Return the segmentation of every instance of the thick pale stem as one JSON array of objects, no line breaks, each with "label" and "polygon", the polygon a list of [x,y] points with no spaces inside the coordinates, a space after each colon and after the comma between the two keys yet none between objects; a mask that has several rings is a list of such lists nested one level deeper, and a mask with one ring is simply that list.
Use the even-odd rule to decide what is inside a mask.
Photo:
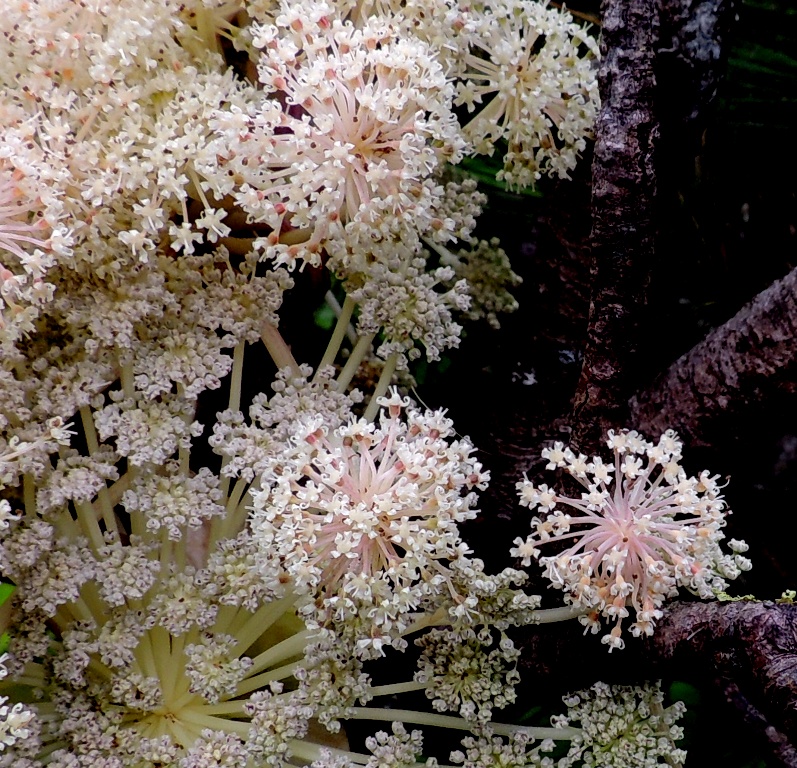
[{"label": "thick pale stem", "polygon": [[[242,341],[235,348],[233,356],[233,362],[228,405],[228,410],[233,411],[239,411],[241,402],[241,393],[243,373],[243,367],[245,348],[246,344]],[[222,493],[222,498],[226,498],[229,492],[229,487],[231,478],[222,474],[220,484],[220,489]],[[222,459],[222,470],[229,462],[229,458],[226,454]]]},{"label": "thick pale stem", "polygon": [[588,611],[582,607],[570,605],[572,606],[564,606],[559,608],[538,610],[533,612],[533,620],[537,623],[545,624],[546,623],[554,623],[569,620],[588,613]]},{"label": "thick pale stem", "polygon": [[[119,532],[111,499],[107,486],[103,485],[98,494],[99,504],[101,512],[107,530],[113,534],[115,540],[119,541]],[[99,451],[99,441],[91,411],[87,405],[82,405],[80,409],[81,420],[89,452],[92,457]]]},{"label": "thick pale stem", "polygon": [[237,734],[243,736],[247,736],[251,727],[249,723],[239,722],[220,718],[203,714],[201,710],[190,708],[185,708],[180,711],[179,715],[180,719],[199,726],[217,731],[222,731]]},{"label": "thick pale stem", "polygon": [[290,749],[293,757],[308,762],[318,760],[321,756],[321,750],[322,748],[334,757],[341,756],[346,758],[351,763],[359,765],[365,765],[370,761],[370,757],[365,755],[336,749],[329,747],[324,747],[309,742],[293,740],[290,744]]},{"label": "thick pale stem", "polygon": [[315,378],[317,379],[320,371],[326,367],[333,364],[339,351],[344,338],[347,334],[355,303],[348,295],[345,300],[342,309],[338,304],[334,296],[331,292],[327,292],[326,299],[327,303],[334,308],[337,307],[337,322],[327,347],[316,371]]},{"label": "thick pale stem", "polygon": [[102,533],[98,523],[96,514],[93,508],[90,504],[83,502],[76,502],[75,506],[79,523],[83,532],[88,538],[93,550],[96,552],[105,545]]},{"label": "thick pale stem", "polygon": [[392,380],[393,375],[395,371],[398,359],[398,353],[393,353],[386,361],[376,387],[372,395],[367,408],[364,414],[366,420],[373,421],[378,413],[379,405],[378,400],[385,395]]},{"label": "thick pale stem", "polygon": [[261,338],[271,358],[280,369],[289,368],[294,376],[298,376],[301,374],[300,369],[289,348],[276,326],[269,323],[264,323],[261,327]]},{"label": "thick pale stem", "polygon": [[291,658],[303,653],[310,633],[307,629],[286,639],[255,657],[253,661],[253,665],[250,671],[250,676],[266,669],[279,662],[287,661]]},{"label": "thick pale stem", "polygon": [[300,665],[302,661],[298,661],[293,663],[279,667],[270,671],[245,680],[240,683],[236,689],[236,697],[247,694],[254,690],[261,689],[273,681],[284,679],[293,675],[296,670]]},{"label": "thick pale stem", "polygon": [[402,693],[423,690],[427,687],[427,684],[413,681],[406,682],[379,686],[376,686],[369,689],[369,694],[374,697],[400,694]]},{"label": "thick pale stem", "polygon": [[337,388],[338,392],[344,392],[350,383],[357,371],[360,364],[370,350],[375,334],[370,334],[360,338],[352,351],[346,364],[337,379]]},{"label": "thick pale stem", "polygon": [[246,343],[242,341],[235,347],[233,355],[233,361],[228,408],[232,411],[238,411],[240,408],[244,356]]},{"label": "thick pale stem", "polygon": [[25,473],[23,477],[23,496],[26,518],[27,519],[35,519],[36,511],[36,507],[35,480],[32,475]]},{"label": "thick pale stem", "polygon": [[244,624],[231,630],[237,640],[233,653],[236,657],[244,653],[254,642],[260,636],[293,606],[296,600],[294,595],[272,602],[266,603],[247,619]]},{"label": "thick pale stem", "polygon": [[[440,727],[449,729],[471,731],[474,724],[462,718],[451,716],[427,713],[411,710],[389,709],[379,709],[367,707],[355,707],[347,710],[346,719],[385,721],[390,722],[399,722]],[[569,741],[581,735],[581,730],[575,728],[531,727],[497,723],[490,723],[490,730],[499,735],[510,736],[516,733],[524,733],[537,740],[551,739],[559,741]]]}]

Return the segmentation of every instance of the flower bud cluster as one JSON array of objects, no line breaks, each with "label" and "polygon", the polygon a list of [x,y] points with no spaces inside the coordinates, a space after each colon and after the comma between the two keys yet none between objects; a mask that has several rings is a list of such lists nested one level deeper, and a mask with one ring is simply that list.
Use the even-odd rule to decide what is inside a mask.
[{"label": "flower bud cluster", "polygon": [[568,710],[567,714],[553,719],[557,727],[579,726],[582,732],[573,742],[567,756],[557,764],[561,768],[577,765],[598,766],[602,768],[626,768],[633,766],[648,768],[664,765],[681,765],[687,754],[675,744],[683,738],[683,729],[675,724],[683,715],[686,709],[682,702],[676,702],[665,708],[663,694],[658,683],[639,686],[610,686],[603,683],[597,683],[590,688],[564,697]]}]

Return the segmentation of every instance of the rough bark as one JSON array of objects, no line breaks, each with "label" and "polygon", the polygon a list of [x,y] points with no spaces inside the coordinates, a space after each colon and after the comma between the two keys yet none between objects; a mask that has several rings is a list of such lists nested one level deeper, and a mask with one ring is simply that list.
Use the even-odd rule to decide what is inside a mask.
[{"label": "rough bark", "polygon": [[657,162],[676,167],[668,157],[692,156],[687,147],[695,141],[706,106],[713,100],[723,67],[726,40],[733,18],[732,0],[663,0],[661,4],[638,1],[605,0],[602,11],[604,55],[600,71],[602,110],[597,122],[593,171],[592,290],[587,341],[581,377],[574,400],[572,444],[585,452],[595,447],[606,429],[626,423],[628,398],[639,384],[634,377],[633,359],[639,343],[639,322],[645,302],[649,268],[653,262],[657,209],[656,202],[657,170],[667,177],[668,169],[657,168]]},{"label": "rough bark", "polygon": [[645,300],[645,287],[653,255],[655,182],[654,145],[659,131],[655,111],[656,82],[654,73],[659,21],[657,5],[642,0],[607,0],[603,3],[602,58],[599,74],[602,107],[595,128],[596,140],[593,165],[592,291],[587,339],[581,376],[574,400],[573,446],[585,451],[596,445],[607,428],[625,421],[624,414],[631,385],[629,363],[637,348],[639,311]]},{"label": "rough bark", "polygon": [[741,712],[748,727],[755,729],[770,743],[774,756],[784,765],[797,767],[797,751],[792,744],[797,736],[797,606],[743,601],[734,603],[682,604],[670,608],[649,644],[653,656],[672,665],[709,665],[723,686],[726,697],[733,706]]},{"label": "rough bark", "polygon": [[646,390],[636,395],[631,402],[631,422],[645,433],[655,435],[669,428],[675,429],[691,445],[708,445],[712,423],[719,418],[727,419],[754,406],[774,389],[797,384],[797,268],[760,294],[730,320],[710,333],[703,341],[678,360]]}]

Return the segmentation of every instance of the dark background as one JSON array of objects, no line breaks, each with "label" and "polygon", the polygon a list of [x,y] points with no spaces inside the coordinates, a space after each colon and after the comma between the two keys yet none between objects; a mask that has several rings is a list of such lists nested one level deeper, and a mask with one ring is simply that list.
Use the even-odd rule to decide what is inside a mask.
[{"label": "dark background", "polygon": [[[696,128],[675,136],[664,125],[659,158],[659,234],[643,330],[646,342],[637,357],[640,389],[767,286],[797,266],[797,203],[795,192],[797,109],[797,8],[790,3],[747,0],[740,5],[719,96]],[[589,160],[587,155],[569,183],[542,182],[535,195],[512,195],[497,187],[489,188],[490,200],[477,233],[484,237],[498,234],[524,284],[514,291],[521,309],[502,319],[502,330],[468,326],[461,346],[437,365],[418,367],[419,393],[429,407],[447,407],[458,429],[472,438],[483,462],[497,477],[507,468],[507,457],[490,447],[520,426],[532,445],[547,438],[567,441],[567,417],[579,373],[589,299],[588,255],[582,245],[589,230]],[[786,382],[740,418],[714,426],[709,448],[684,449],[685,467],[695,473],[705,468],[730,479],[724,495],[733,513],[726,534],[748,541],[754,569],[732,585],[732,594],[775,600],[786,589],[797,589],[797,558],[794,551],[797,511],[797,397],[793,383]],[[698,670],[684,670],[683,680],[665,682],[675,696],[687,700],[687,766],[722,765],[731,768],[767,767],[766,748],[750,739]],[[505,490],[486,497],[469,543],[493,566],[506,565],[506,552],[513,537],[527,533],[527,523],[508,507]],[[581,3],[575,10],[597,18],[598,5]],[[543,469],[544,461],[530,464],[530,478]],[[662,104],[676,94],[663,92]],[[537,383],[525,383],[532,371]]]}]

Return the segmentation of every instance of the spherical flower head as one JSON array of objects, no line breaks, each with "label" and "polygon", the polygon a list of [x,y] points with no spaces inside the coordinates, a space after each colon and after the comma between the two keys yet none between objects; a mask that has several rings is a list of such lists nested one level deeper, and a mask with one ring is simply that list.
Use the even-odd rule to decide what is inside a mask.
[{"label": "spherical flower head", "polygon": [[558,444],[542,453],[550,468],[562,467],[584,487],[580,500],[566,497],[543,485],[536,487],[526,480],[518,484],[522,505],[548,514],[532,519],[534,530],[525,541],[516,538],[511,554],[523,558],[524,566],[539,555],[539,545],[555,541],[576,540],[572,546],[559,554],[539,558],[552,585],[566,592],[566,600],[586,611],[581,621],[598,632],[600,616],[614,623],[612,631],[602,639],[611,649],[623,647],[621,623],[633,611],[632,635],[652,634],[656,620],[662,616],[661,605],[682,587],[703,598],[710,598],[751,565],[741,554],[747,549],[743,542],[729,541],[730,555],[719,548],[728,513],[716,479],[705,470],[697,477],[688,477],[680,465],[682,445],[673,431],[664,432],[657,444],[645,441],[636,431],[609,432],[606,445],[614,451],[614,463],[605,465],[598,456],[589,461]]},{"label": "spherical flower head", "polygon": [[451,239],[446,222],[433,211],[444,190],[430,178],[442,161],[459,159],[464,143],[451,109],[453,88],[429,44],[400,33],[384,20],[369,22],[360,28],[338,18],[333,7],[322,2],[285,3],[274,25],[253,25],[253,44],[261,50],[257,73],[265,91],[271,95],[257,114],[246,120],[246,129],[219,138],[219,155],[242,183],[235,197],[251,219],[271,226],[272,234],[259,242],[266,256],[289,265],[305,262],[319,265],[321,249],[343,248],[348,234],[362,241],[364,230],[376,239],[400,237],[403,232],[421,233],[440,240]]},{"label": "spherical flower head", "polygon": [[253,531],[265,552],[278,552],[298,588],[317,597],[320,605],[343,616],[356,604],[376,605],[372,619],[388,633],[400,630],[404,618],[447,578],[446,563],[460,557],[465,550],[456,524],[474,516],[475,488],[484,488],[488,477],[471,454],[474,448],[465,440],[451,441],[452,423],[440,412],[420,412],[410,408],[410,401],[395,394],[379,401],[383,408],[379,425],[358,419],[333,430],[312,419],[298,422],[292,446],[276,458],[261,480],[263,489],[254,496]]},{"label": "spherical flower head", "polygon": [[465,135],[479,153],[492,154],[496,142],[503,139],[509,144],[500,176],[510,187],[522,188],[533,184],[544,174],[567,178],[585,145],[598,111],[599,99],[594,63],[599,54],[597,43],[584,29],[575,23],[569,13],[532,0],[487,0],[473,9],[474,31],[470,33],[471,52],[464,57],[465,73],[458,87],[457,104],[465,104],[470,111],[479,110],[464,128]]}]

